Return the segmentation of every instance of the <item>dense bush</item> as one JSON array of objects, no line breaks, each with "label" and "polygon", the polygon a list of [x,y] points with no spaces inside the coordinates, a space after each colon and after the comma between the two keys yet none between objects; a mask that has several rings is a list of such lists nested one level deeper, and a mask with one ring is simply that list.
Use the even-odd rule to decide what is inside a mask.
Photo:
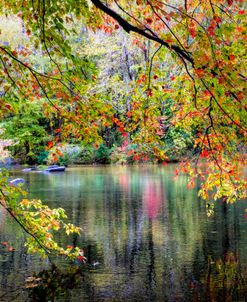
[{"label": "dense bush", "polygon": [[109,164],[110,162],[110,157],[112,150],[108,148],[107,147],[106,145],[102,144],[101,144],[98,149],[95,150],[95,161],[96,163],[105,164]]}]

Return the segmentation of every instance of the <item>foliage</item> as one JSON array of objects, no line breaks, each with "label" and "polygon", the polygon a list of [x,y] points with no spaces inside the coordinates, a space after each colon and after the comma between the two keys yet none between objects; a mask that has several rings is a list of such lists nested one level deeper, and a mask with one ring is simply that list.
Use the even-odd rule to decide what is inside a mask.
[{"label": "foliage", "polygon": [[37,253],[43,257],[49,257],[53,254],[64,255],[72,259],[74,259],[79,256],[83,256],[83,252],[77,247],[68,246],[66,249],[58,245],[55,239],[55,232],[62,231],[67,235],[80,233],[80,228],[77,227],[70,223],[65,222],[67,217],[64,210],[62,208],[52,209],[45,205],[39,200],[34,199],[30,200],[26,198],[20,199],[21,195],[26,194],[20,187],[9,185],[7,180],[9,174],[5,171],[0,171],[0,184],[1,188],[0,193],[0,203],[28,235],[26,242],[26,245],[28,252]]},{"label": "foliage", "polygon": [[32,103],[27,107],[20,104],[15,108],[16,112],[15,114],[11,114],[7,116],[0,126],[3,130],[1,138],[7,139],[11,139],[12,143],[9,149],[14,157],[18,157],[18,158],[22,163],[24,162],[32,164],[36,162],[38,158],[40,152],[44,151],[46,145],[49,140],[49,136],[46,127],[47,122],[44,116],[42,115],[40,105],[36,103]]},{"label": "foliage", "polygon": [[179,128],[171,127],[173,128],[168,129],[166,133],[163,138],[165,143],[165,151],[170,161],[177,161],[181,160],[181,158],[188,156],[190,150],[192,150],[193,142],[193,137],[191,133]]},{"label": "foliage", "polygon": [[110,162],[110,156],[111,150],[107,148],[104,144],[101,144],[97,150],[95,152],[95,161],[98,163],[102,164],[106,164]]},{"label": "foliage", "polygon": [[93,164],[94,162],[94,148],[91,146],[83,146],[85,147],[81,147],[81,150],[74,162],[76,164]]},{"label": "foliage", "polygon": [[[162,98],[168,97],[172,99],[174,104],[171,125],[181,127],[187,132],[197,132],[194,146],[199,152],[195,160],[195,168],[187,162],[181,170],[191,175],[188,185],[192,184],[194,176],[199,174],[203,180],[201,194],[202,198],[219,197],[229,197],[228,201],[246,197],[246,188],[238,167],[240,160],[243,164],[247,161],[245,155],[240,151],[240,146],[246,144],[246,79],[244,67],[246,63],[246,58],[243,42],[246,37],[246,21],[243,1],[206,1],[202,3],[197,1],[187,1],[181,5],[172,1],[162,2],[154,0],[150,1],[135,1],[135,3],[124,1],[105,1],[92,0],[99,17],[96,26],[109,33],[121,27],[127,32],[136,33],[135,42],[145,49],[143,38],[153,41],[157,48],[151,57],[149,73],[142,75],[137,81],[137,85],[132,103],[135,110],[131,110],[131,116],[138,134],[133,141],[143,145],[146,141],[154,151],[163,146],[157,138],[157,134],[162,136],[162,128],[158,119],[162,112]],[[182,71],[174,73],[167,72],[161,62],[161,57],[172,61]],[[201,175],[197,165],[200,159],[206,159],[209,164],[206,175]],[[220,193],[215,195],[214,189],[221,185]],[[164,76],[169,82],[164,86]],[[150,151],[145,147],[142,152]],[[127,132],[132,131],[129,126]]]},{"label": "foliage", "polygon": [[46,163],[47,162],[48,154],[49,154],[48,151],[43,151],[39,153],[37,157],[37,163],[40,165],[42,165]]},{"label": "foliage", "polygon": [[69,290],[76,288],[79,286],[84,276],[82,272],[79,267],[70,267],[65,271],[61,271],[58,267],[52,266],[51,270],[45,270],[27,279],[25,288],[26,288],[29,294],[29,298],[35,301],[53,301],[58,298],[63,297],[69,298]]}]

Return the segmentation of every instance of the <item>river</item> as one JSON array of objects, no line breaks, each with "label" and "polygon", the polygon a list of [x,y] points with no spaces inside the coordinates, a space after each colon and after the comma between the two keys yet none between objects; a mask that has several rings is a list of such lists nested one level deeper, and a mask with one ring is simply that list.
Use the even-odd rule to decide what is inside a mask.
[{"label": "river", "polygon": [[[58,238],[65,246],[69,244],[80,246],[84,249],[87,262],[78,268],[76,264],[57,259],[59,268],[70,271],[70,280],[77,280],[72,285],[66,277],[66,273],[49,274],[50,264],[34,255],[27,255],[23,246],[24,236],[18,226],[7,217],[4,212],[0,210],[0,240],[2,244],[0,248],[0,301],[152,301],[245,301],[247,289],[247,221],[245,217],[246,200],[231,205],[218,200],[213,215],[208,217],[204,201],[199,200],[197,196],[198,188],[186,189],[186,176],[181,176],[174,180],[174,164],[166,166],[133,166],[81,167],[69,168],[63,173],[43,173],[14,171],[12,177],[24,177],[30,198],[39,198],[51,207],[63,207],[66,211],[70,221],[82,228],[82,235],[69,238]],[[45,290],[38,292],[26,283],[27,278],[45,270],[48,281]],[[4,242],[11,243],[16,249],[10,252],[5,249]]]}]

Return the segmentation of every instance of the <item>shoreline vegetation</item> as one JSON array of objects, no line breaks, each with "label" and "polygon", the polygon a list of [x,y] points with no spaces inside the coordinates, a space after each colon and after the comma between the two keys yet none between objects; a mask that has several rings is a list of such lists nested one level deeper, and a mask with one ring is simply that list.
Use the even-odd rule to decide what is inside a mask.
[{"label": "shoreline vegetation", "polygon": [[167,155],[164,160],[164,155],[162,158],[154,154],[151,150],[144,153],[137,144],[134,144],[125,140],[122,142],[117,142],[111,146],[107,146],[107,144],[103,143],[98,146],[90,145],[85,146],[78,144],[61,143],[50,148],[40,145],[34,150],[28,153],[20,143],[14,143],[4,140],[0,140],[0,165],[20,165],[29,167],[36,166],[47,166],[55,164],[61,166],[102,165],[111,164],[122,165],[145,164],[159,164],[176,163],[190,159],[193,160],[193,157],[200,155],[196,150],[192,148],[190,141],[181,148],[176,146],[176,144],[168,143],[161,153]]}]

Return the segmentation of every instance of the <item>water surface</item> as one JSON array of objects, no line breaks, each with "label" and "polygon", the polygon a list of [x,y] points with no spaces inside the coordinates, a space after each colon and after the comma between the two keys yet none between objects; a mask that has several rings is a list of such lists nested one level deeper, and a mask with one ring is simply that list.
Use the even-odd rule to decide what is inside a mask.
[{"label": "water surface", "polygon": [[[212,217],[207,216],[204,202],[200,201],[197,196],[197,189],[186,190],[186,177],[180,177],[174,181],[174,165],[164,167],[153,166],[135,167],[118,166],[70,168],[64,173],[27,173],[13,172],[15,176],[23,177],[31,197],[40,198],[51,207],[61,207],[65,208],[71,221],[83,229],[82,235],[71,238],[58,238],[64,245],[71,244],[82,247],[88,260],[86,265],[80,268],[83,272],[83,277],[78,283],[76,288],[67,291],[67,297],[61,292],[54,301],[245,301],[247,274],[247,225],[244,213],[246,202],[240,202],[231,206],[219,201],[215,208],[215,213]],[[50,268],[49,264],[35,256],[26,255],[23,245],[23,235],[16,225],[10,221],[4,212],[0,212],[0,242],[11,241],[16,248],[11,254],[2,246],[0,250],[0,301],[32,301],[30,293],[24,287],[25,279],[32,274]],[[58,260],[62,268],[66,266],[62,261]]]}]

